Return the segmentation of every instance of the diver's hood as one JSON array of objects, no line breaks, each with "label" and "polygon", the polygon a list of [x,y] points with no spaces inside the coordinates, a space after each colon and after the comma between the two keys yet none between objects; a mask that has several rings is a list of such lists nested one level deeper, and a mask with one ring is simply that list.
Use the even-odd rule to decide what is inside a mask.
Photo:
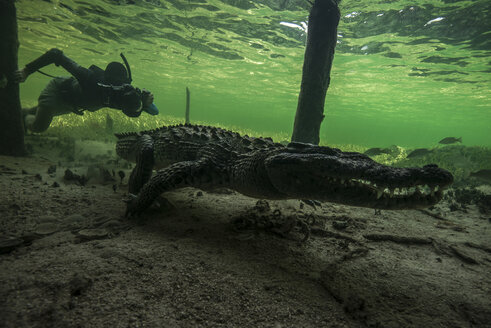
[{"label": "diver's hood", "polygon": [[[109,63],[103,71],[104,79],[104,84],[116,85],[131,84],[132,80],[130,67],[123,53],[119,53],[123,60],[124,65],[120,62],[113,61]],[[95,72],[101,69],[94,65],[90,67]]]}]

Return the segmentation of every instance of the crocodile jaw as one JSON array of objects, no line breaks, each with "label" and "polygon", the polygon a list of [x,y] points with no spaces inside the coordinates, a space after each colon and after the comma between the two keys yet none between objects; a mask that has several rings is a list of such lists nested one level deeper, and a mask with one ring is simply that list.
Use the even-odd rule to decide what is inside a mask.
[{"label": "crocodile jaw", "polygon": [[265,161],[269,178],[272,184],[279,192],[288,195],[288,198],[313,199],[348,205],[392,210],[424,208],[435,204],[440,201],[443,195],[443,190],[451,184],[453,178],[450,173],[433,165],[429,165],[422,168],[395,168],[379,164],[360,154],[346,153],[340,152],[334,156],[322,154],[302,154],[289,152],[272,156]]}]

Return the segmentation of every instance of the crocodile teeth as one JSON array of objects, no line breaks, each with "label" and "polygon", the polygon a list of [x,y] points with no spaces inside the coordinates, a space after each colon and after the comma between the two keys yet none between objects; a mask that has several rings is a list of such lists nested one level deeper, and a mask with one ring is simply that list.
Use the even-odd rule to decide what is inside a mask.
[{"label": "crocodile teeth", "polygon": [[378,190],[377,193],[377,199],[380,199],[383,194],[383,191],[382,190]]}]

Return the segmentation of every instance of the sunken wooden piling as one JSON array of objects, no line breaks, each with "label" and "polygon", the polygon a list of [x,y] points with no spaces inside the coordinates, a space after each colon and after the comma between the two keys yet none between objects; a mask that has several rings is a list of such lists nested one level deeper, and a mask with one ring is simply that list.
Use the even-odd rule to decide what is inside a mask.
[{"label": "sunken wooden piling", "polygon": [[15,156],[25,155],[24,140],[24,131],[21,112],[21,107],[19,95],[19,84],[13,82],[13,74],[18,68],[18,46],[19,48],[15,1],[13,0],[0,0],[0,154]]},{"label": "sunken wooden piling", "polygon": [[308,32],[306,49],[304,59],[302,79],[293,131],[291,141],[296,142],[319,144],[320,138],[320,127],[324,117],[324,108],[326,93],[330,83],[330,74],[337,38],[337,28],[340,17],[340,12],[338,6],[338,0],[315,0],[311,9],[308,22]]}]

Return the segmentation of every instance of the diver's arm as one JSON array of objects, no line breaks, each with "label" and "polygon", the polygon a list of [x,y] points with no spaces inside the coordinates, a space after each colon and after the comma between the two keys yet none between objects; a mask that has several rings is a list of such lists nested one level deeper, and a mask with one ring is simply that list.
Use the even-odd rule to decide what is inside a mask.
[{"label": "diver's arm", "polygon": [[20,71],[21,73],[16,75],[19,82],[23,82],[29,75],[45,66],[49,65],[53,63],[58,66],[62,66],[66,70],[72,75],[80,81],[87,77],[89,73],[88,69],[81,66],[63,54],[61,50],[54,48],[48,51],[35,60],[27,64],[24,69]]},{"label": "diver's arm", "polygon": [[129,84],[124,84],[120,86],[109,85],[98,83],[98,87],[100,91],[101,101],[101,105],[112,108],[119,109],[126,115],[130,117],[139,117],[142,112],[142,93],[140,89],[134,87]]},{"label": "diver's arm", "polygon": [[101,102],[101,106],[104,106],[121,110],[126,115],[130,117],[139,117],[143,111],[155,116],[159,113],[157,108],[153,103],[154,98],[152,93],[144,89],[142,90],[136,88],[129,84],[124,84],[120,86],[108,85],[101,83],[97,84],[100,92]]},{"label": "diver's arm", "polygon": [[131,108],[122,108],[122,111],[126,116],[131,117],[139,117],[141,115],[142,111],[142,109],[135,110]]}]

